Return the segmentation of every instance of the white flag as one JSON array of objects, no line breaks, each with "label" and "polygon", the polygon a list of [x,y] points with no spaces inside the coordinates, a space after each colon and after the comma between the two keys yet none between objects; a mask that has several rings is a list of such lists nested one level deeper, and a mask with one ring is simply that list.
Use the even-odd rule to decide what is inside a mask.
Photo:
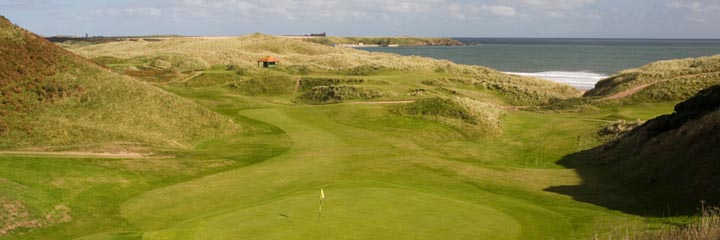
[{"label": "white flag", "polygon": [[324,199],[325,197],[323,189],[321,187],[321,194],[320,199]]}]

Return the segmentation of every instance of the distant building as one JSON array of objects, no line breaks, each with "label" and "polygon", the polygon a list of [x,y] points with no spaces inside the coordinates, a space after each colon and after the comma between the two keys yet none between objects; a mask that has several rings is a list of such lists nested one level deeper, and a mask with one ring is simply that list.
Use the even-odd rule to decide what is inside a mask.
[{"label": "distant building", "polygon": [[326,32],[321,32],[323,33],[313,33],[308,36],[315,37],[325,37],[327,36]]},{"label": "distant building", "polygon": [[271,56],[267,56],[257,60],[259,67],[262,63],[262,67],[267,68],[272,67],[278,64],[279,64],[280,61],[277,59]]}]

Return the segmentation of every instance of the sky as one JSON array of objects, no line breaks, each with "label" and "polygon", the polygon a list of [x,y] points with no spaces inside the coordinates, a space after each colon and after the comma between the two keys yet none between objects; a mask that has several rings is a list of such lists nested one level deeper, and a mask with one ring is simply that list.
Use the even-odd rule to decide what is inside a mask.
[{"label": "sky", "polygon": [[564,38],[720,38],[720,0],[245,0],[0,0],[0,15],[5,16],[20,26],[45,36],[68,35],[114,36],[172,34],[192,36],[211,35],[239,35],[258,32],[269,34],[286,35],[326,32],[330,35],[341,36],[426,36],[449,37],[541,37]]}]

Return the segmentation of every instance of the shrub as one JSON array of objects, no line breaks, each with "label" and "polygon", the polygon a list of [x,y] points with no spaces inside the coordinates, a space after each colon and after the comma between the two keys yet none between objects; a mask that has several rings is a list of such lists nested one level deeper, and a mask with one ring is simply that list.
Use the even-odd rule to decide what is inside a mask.
[{"label": "shrub", "polygon": [[204,70],[210,68],[210,64],[208,62],[201,58],[196,56],[189,56],[184,58],[183,58],[176,63],[175,66],[180,69],[184,71],[197,71]]},{"label": "shrub", "polygon": [[354,76],[367,76],[379,73],[385,70],[387,70],[387,68],[377,65],[360,65],[362,66],[358,66],[351,68],[340,70],[340,73],[343,74]]},{"label": "shrub", "polygon": [[300,87],[301,91],[306,91],[318,86],[346,85],[350,85],[361,84],[367,81],[365,79],[357,78],[334,78],[312,77],[303,77],[300,83]]},{"label": "shrub", "polygon": [[232,64],[230,65],[226,65],[225,70],[228,71],[232,71],[241,76],[248,76],[256,73],[257,72],[257,68],[248,67],[246,66],[241,66]]},{"label": "shrub", "polygon": [[161,59],[154,59],[150,64],[150,66],[161,69],[168,69],[172,67],[172,63],[169,62]]},{"label": "shrub", "polygon": [[296,75],[306,75],[310,73],[311,72],[310,68],[304,65],[292,65],[288,66],[280,66],[273,68],[275,70],[284,72],[289,74]]},{"label": "shrub", "polygon": [[314,87],[309,91],[302,94],[297,98],[302,102],[312,104],[334,103],[349,100],[368,100],[384,96],[385,94],[378,90],[365,88],[352,85],[333,85],[329,86],[318,86]]},{"label": "shrub", "polygon": [[597,136],[602,140],[606,142],[612,140],[616,139],[621,136],[625,134],[642,125],[644,122],[639,120],[633,121],[618,120],[607,125],[601,129],[597,132]]},{"label": "shrub", "polygon": [[575,98],[565,99],[551,98],[548,102],[541,105],[533,108],[533,110],[545,111],[564,112],[578,112],[593,107],[594,102],[597,98],[586,98]]}]

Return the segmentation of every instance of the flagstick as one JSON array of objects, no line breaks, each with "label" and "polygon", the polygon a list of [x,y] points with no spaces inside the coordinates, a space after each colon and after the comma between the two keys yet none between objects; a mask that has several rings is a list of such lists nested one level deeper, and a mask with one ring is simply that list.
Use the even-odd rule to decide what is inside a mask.
[{"label": "flagstick", "polygon": [[318,221],[319,223],[321,219],[322,205],[322,197],[320,200],[320,205],[318,215]]},{"label": "flagstick", "polygon": [[320,201],[318,216],[318,221],[320,224],[322,210],[322,206],[323,200],[325,196],[324,197],[324,192],[322,188],[321,187],[320,194],[321,192]]}]

